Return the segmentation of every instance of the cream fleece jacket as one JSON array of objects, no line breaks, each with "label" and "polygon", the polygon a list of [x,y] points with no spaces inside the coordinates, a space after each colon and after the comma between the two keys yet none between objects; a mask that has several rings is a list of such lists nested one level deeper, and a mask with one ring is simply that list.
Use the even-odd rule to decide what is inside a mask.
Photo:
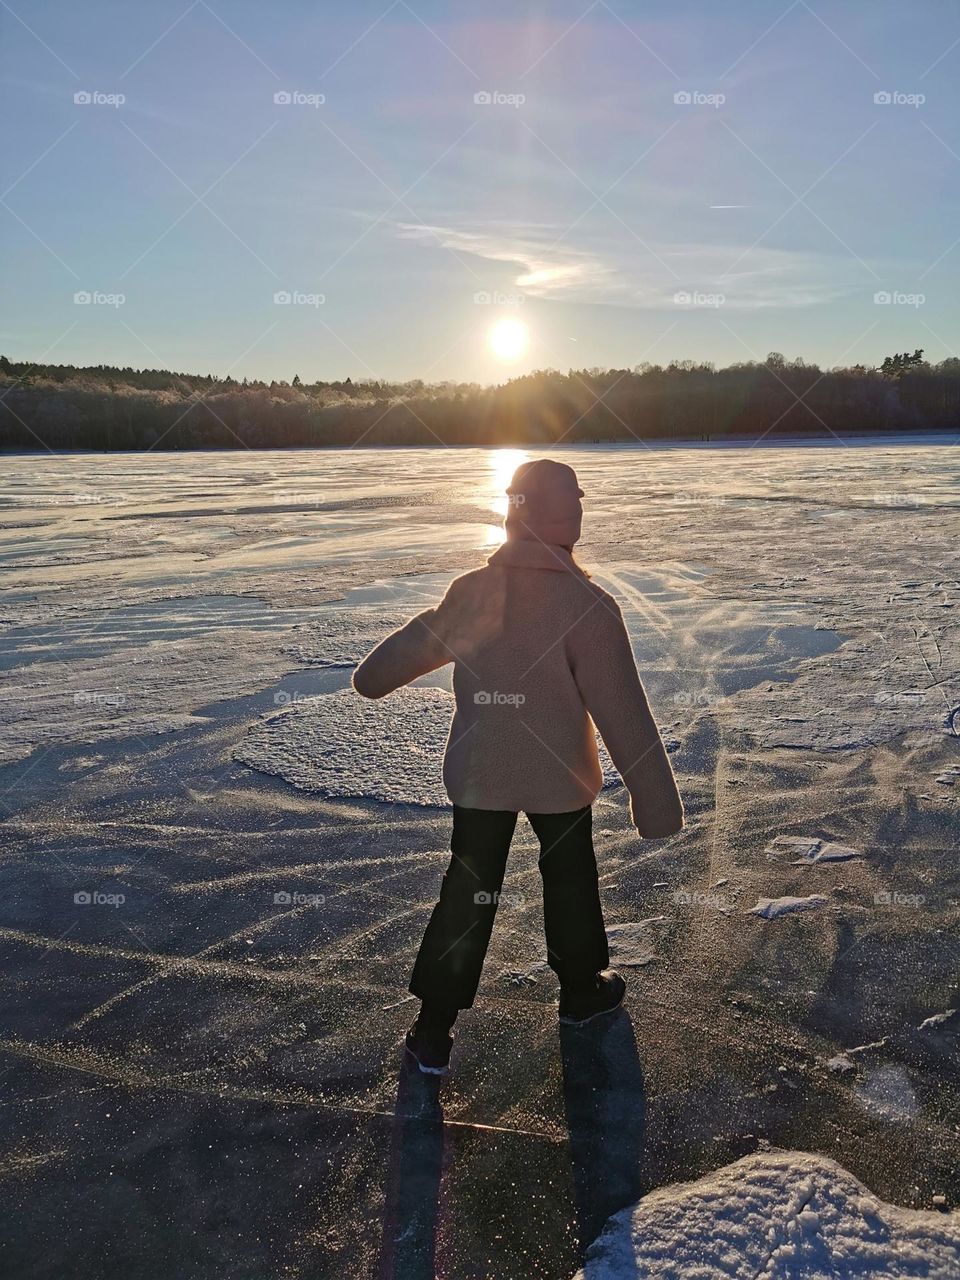
[{"label": "cream fleece jacket", "polygon": [[443,777],[449,798],[460,807],[543,813],[569,812],[593,803],[603,785],[594,730],[595,724],[630,794],[632,818],[641,837],[660,837],[676,833],[683,826],[683,811],[672,769],[647,701],[617,601],[588,578],[564,548],[536,541],[508,541],[492,555],[486,566],[454,580],[437,608],[422,612],[381,642],[354,671],[353,686],[363,697],[378,698],[452,661],[456,708],[444,758]]}]

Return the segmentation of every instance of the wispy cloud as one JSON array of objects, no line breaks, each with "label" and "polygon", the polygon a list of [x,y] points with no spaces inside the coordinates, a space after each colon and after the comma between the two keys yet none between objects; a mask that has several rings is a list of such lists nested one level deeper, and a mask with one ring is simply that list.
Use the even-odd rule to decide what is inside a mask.
[{"label": "wispy cloud", "polygon": [[400,222],[394,225],[399,237],[424,245],[447,249],[510,268],[509,285],[535,298],[583,304],[613,305],[655,309],[675,306],[675,296],[679,291],[722,293],[728,306],[746,309],[812,307],[863,291],[870,283],[862,266],[837,254],[734,244],[632,242],[626,234],[617,244],[573,244],[563,237],[563,229],[546,224],[490,224],[482,227],[427,225]]},{"label": "wispy cloud", "polygon": [[611,268],[594,254],[558,242],[562,230],[542,224],[499,226],[477,229],[403,223],[395,224],[401,238],[447,249],[511,267],[516,272],[510,283],[535,297],[554,297],[575,293],[579,295],[602,289]]}]

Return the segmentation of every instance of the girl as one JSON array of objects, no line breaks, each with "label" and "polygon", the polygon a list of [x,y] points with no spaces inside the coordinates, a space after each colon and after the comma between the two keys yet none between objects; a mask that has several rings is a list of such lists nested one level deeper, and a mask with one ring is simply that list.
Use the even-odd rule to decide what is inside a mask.
[{"label": "girl", "polygon": [[406,1050],[424,1073],[446,1074],[457,1012],[472,1005],[490,937],[518,812],[525,812],[539,840],[548,962],[560,981],[559,1021],[579,1026],[620,1006],[626,986],[609,961],[591,830],[593,804],[603,784],[594,726],[600,733],[630,795],[632,818],[642,838],[668,837],[683,828],[683,811],[674,776],[641,682],[618,604],[577,565],[571,553],[581,534],[583,492],[571,467],[545,458],[520,465],[507,491],[506,540],[483,567],[454,580],[437,608],[424,611],[379,644],[356,669],[352,683],[359,694],[376,699],[452,661],[456,708],[444,758],[443,779],[453,806],[452,857],[414,967],[409,989],[423,1004],[406,1038]]}]

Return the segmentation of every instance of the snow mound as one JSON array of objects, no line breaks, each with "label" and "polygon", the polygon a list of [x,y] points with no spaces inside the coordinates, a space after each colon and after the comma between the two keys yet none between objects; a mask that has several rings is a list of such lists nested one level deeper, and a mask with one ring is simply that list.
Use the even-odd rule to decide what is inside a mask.
[{"label": "snow mound", "polygon": [[828,899],[825,895],[814,894],[804,897],[785,896],[776,899],[764,898],[759,898],[755,906],[749,910],[748,914],[754,914],[768,920],[777,918],[790,913],[810,910],[826,904]]},{"label": "snow mound", "polygon": [[[233,754],[238,761],[261,772],[278,776],[302,790],[330,797],[366,799],[423,806],[447,807],[449,803],[442,781],[442,760],[454,707],[454,698],[448,691],[432,687],[407,687],[379,700],[363,699],[350,688],[297,701],[256,723]],[[601,751],[605,786],[619,780],[605,752]]]},{"label": "snow mound", "polygon": [[897,1208],[878,1199],[840,1165],[826,1158],[797,1152],[774,1152],[749,1156],[695,1182],[662,1188],[613,1216],[588,1251],[585,1266],[575,1280],[622,1280],[640,1276],[666,1280],[718,1280],[760,1276],[767,1280],[854,1280],[898,1280],[906,1276],[928,1280],[951,1280],[960,1274],[960,1215]]}]

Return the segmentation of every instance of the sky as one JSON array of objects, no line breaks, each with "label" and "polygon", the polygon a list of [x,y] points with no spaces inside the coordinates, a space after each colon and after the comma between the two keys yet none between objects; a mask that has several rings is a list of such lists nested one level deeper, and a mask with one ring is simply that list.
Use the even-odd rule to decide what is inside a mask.
[{"label": "sky", "polygon": [[960,7],[953,1],[730,0],[726,3],[455,0],[248,3],[244,0],[113,0],[0,1],[0,84],[4,113],[0,350],[12,359],[161,368],[265,379],[410,379],[494,382],[537,368],[629,367],[684,358],[728,364],[778,351],[826,366],[878,362],[890,351],[922,347],[936,361],[960,350]]}]

